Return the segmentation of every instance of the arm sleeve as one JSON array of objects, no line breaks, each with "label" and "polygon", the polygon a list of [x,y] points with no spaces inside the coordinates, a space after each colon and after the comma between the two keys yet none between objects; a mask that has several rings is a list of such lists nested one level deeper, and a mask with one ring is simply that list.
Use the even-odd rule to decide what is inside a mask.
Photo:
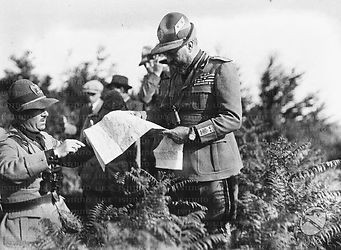
[{"label": "arm sleeve", "polygon": [[200,141],[204,143],[221,139],[225,137],[225,135],[240,128],[242,119],[242,110],[240,88],[240,83],[236,68],[233,63],[227,62],[229,63],[224,63],[216,69],[215,76],[215,85],[214,92],[216,103],[215,103],[217,110],[217,116],[194,126],[199,137]]},{"label": "arm sleeve", "polygon": [[26,154],[23,156],[19,156],[19,146],[14,143],[8,143],[4,142],[0,144],[0,175],[5,178],[9,179],[18,183],[38,174],[48,169],[48,165],[46,157],[44,151],[39,152],[31,154]]}]

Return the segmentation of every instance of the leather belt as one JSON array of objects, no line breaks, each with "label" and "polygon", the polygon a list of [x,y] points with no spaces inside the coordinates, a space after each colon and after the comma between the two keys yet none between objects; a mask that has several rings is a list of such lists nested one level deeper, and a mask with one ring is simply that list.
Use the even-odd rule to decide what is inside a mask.
[{"label": "leather belt", "polygon": [[32,209],[40,205],[48,203],[52,203],[52,195],[50,192],[49,194],[33,199],[25,201],[20,202],[6,203],[1,203],[1,204],[3,211],[7,213],[12,212],[16,212],[28,210]]},{"label": "leather belt", "polygon": [[189,126],[196,125],[201,122],[209,119],[213,117],[212,115],[208,115],[206,112],[206,114],[202,113],[180,113],[179,116],[180,114],[181,125],[185,126]]}]

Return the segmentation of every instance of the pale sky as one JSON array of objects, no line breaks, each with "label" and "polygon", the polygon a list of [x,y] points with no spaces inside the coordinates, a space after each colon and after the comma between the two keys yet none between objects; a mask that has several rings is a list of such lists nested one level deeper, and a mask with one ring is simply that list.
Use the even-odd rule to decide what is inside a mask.
[{"label": "pale sky", "polygon": [[[169,12],[175,11],[183,13],[196,25],[200,48],[215,56],[217,52],[223,56],[233,59],[240,69],[242,85],[256,91],[262,73],[265,69],[270,55],[277,55],[279,61],[288,71],[295,67],[297,72],[305,72],[297,94],[298,100],[310,92],[319,92],[318,96],[328,107],[326,115],[341,123],[341,100],[340,96],[341,70],[339,60],[341,56],[341,0],[335,0],[254,0],[128,0],[57,0],[24,0],[0,0],[0,78],[4,70],[14,68],[9,59],[10,55],[22,56],[25,50],[31,51],[37,74],[42,75],[48,74],[53,77],[53,85],[57,87],[63,85],[65,78],[62,74],[82,62],[95,60],[98,46],[103,45],[110,56],[108,62],[117,64],[111,73],[127,75],[131,84],[136,91],[145,72],[144,68],[138,66],[142,47],[146,45],[154,46],[157,42],[156,29],[163,16]],[[112,75],[104,75],[109,82]]]}]

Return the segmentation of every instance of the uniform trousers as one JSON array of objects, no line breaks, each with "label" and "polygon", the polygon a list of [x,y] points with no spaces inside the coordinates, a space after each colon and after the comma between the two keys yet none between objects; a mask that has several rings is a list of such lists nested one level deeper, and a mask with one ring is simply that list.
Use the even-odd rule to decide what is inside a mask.
[{"label": "uniform trousers", "polygon": [[[236,214],[238,194],[238,183],[237,176],[232,176],[226,179],[203,182],[195,182],[187,183],[182,189],[170,194],[173,201],[183,201],[196,202],[207,208],[205,217],[203,221],[206,225],[207,231],[212,232],[226,228],[225,227],[226,223],[231,222],[236,218]],[[183,216],[193,211],[193,209],[185,205],[172,207],[170,211],[177,215]]]}]

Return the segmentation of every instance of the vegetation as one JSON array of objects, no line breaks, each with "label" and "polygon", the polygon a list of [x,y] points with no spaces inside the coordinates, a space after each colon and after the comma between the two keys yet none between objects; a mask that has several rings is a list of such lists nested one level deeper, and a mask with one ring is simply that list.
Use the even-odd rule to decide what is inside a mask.
[{"label": "vegetation", "polygon": [[[259,102],[251,102],[252,98],[247,94],[243,99],[244,114],[242,127],[236,134],[243,160],[244,167],[240,175],[238,215],[236,220],[227,226],[223,232],[212,234],[207,232],[202,222],[206,209],[196,203],[179,204],[171,199],[169,192],[179,189],[186,182],[161,172],[159,178],[155,178],[142,169],[135,169],[122,175],[117,175],[115,184],[127,201],[122,207],[98,203],[86,221],[81,220],[71,213],[63,213],[64,225],[63,229],[57,229],[50,221],[42,220],[43,230],[40,237],[33,245],[25,246],[25,249],[188,249],[270,249],[341,249],[340,193],[339,177],[340,169],[340,142],[337,125],[328,123],[322,112],[324,108],[323,104],[318,104],[316,96],[312,93],[302,100],[295,100],[295,91],[304,75],[293,70],[287,73],[283,66],[279,65],[276,58],[270,58],[269,64],[260,81]],[[62,139],[66,137],[63,131],[62,115],[76,119],[78,110],[74,103],[82,103],[79,91],[85,81],[93,79],[105,80],[98,77],[106,57],[102,51],[97,63],[85,63],[68,72],[67,83],[62,91],[48,89],[52,78],[47,76],[42,78],[32,73],[34,68],[28,52],[21,58],[11,57],[19,71],[5,71],[6,77],[1,80],[1,89],[4,94],[10,83],[22,77],[38,82],[47,94],[60,100],[60,106],[56,105],[50,114],[51,122],[48,126],[50,134]],[[63,195],[76,196],[81,193],[78,177],[69,171],[64,179]],[[178,216],[172,213],[172,206],[185,205],[192,209],[186,216]],[[0,126],[7,128],[9,117],[3,114]],[[319,218],[316,225],[313,220],[305,220],[308,218]],[[6,112],[5,105],[1,105],[2,111]]]}]

